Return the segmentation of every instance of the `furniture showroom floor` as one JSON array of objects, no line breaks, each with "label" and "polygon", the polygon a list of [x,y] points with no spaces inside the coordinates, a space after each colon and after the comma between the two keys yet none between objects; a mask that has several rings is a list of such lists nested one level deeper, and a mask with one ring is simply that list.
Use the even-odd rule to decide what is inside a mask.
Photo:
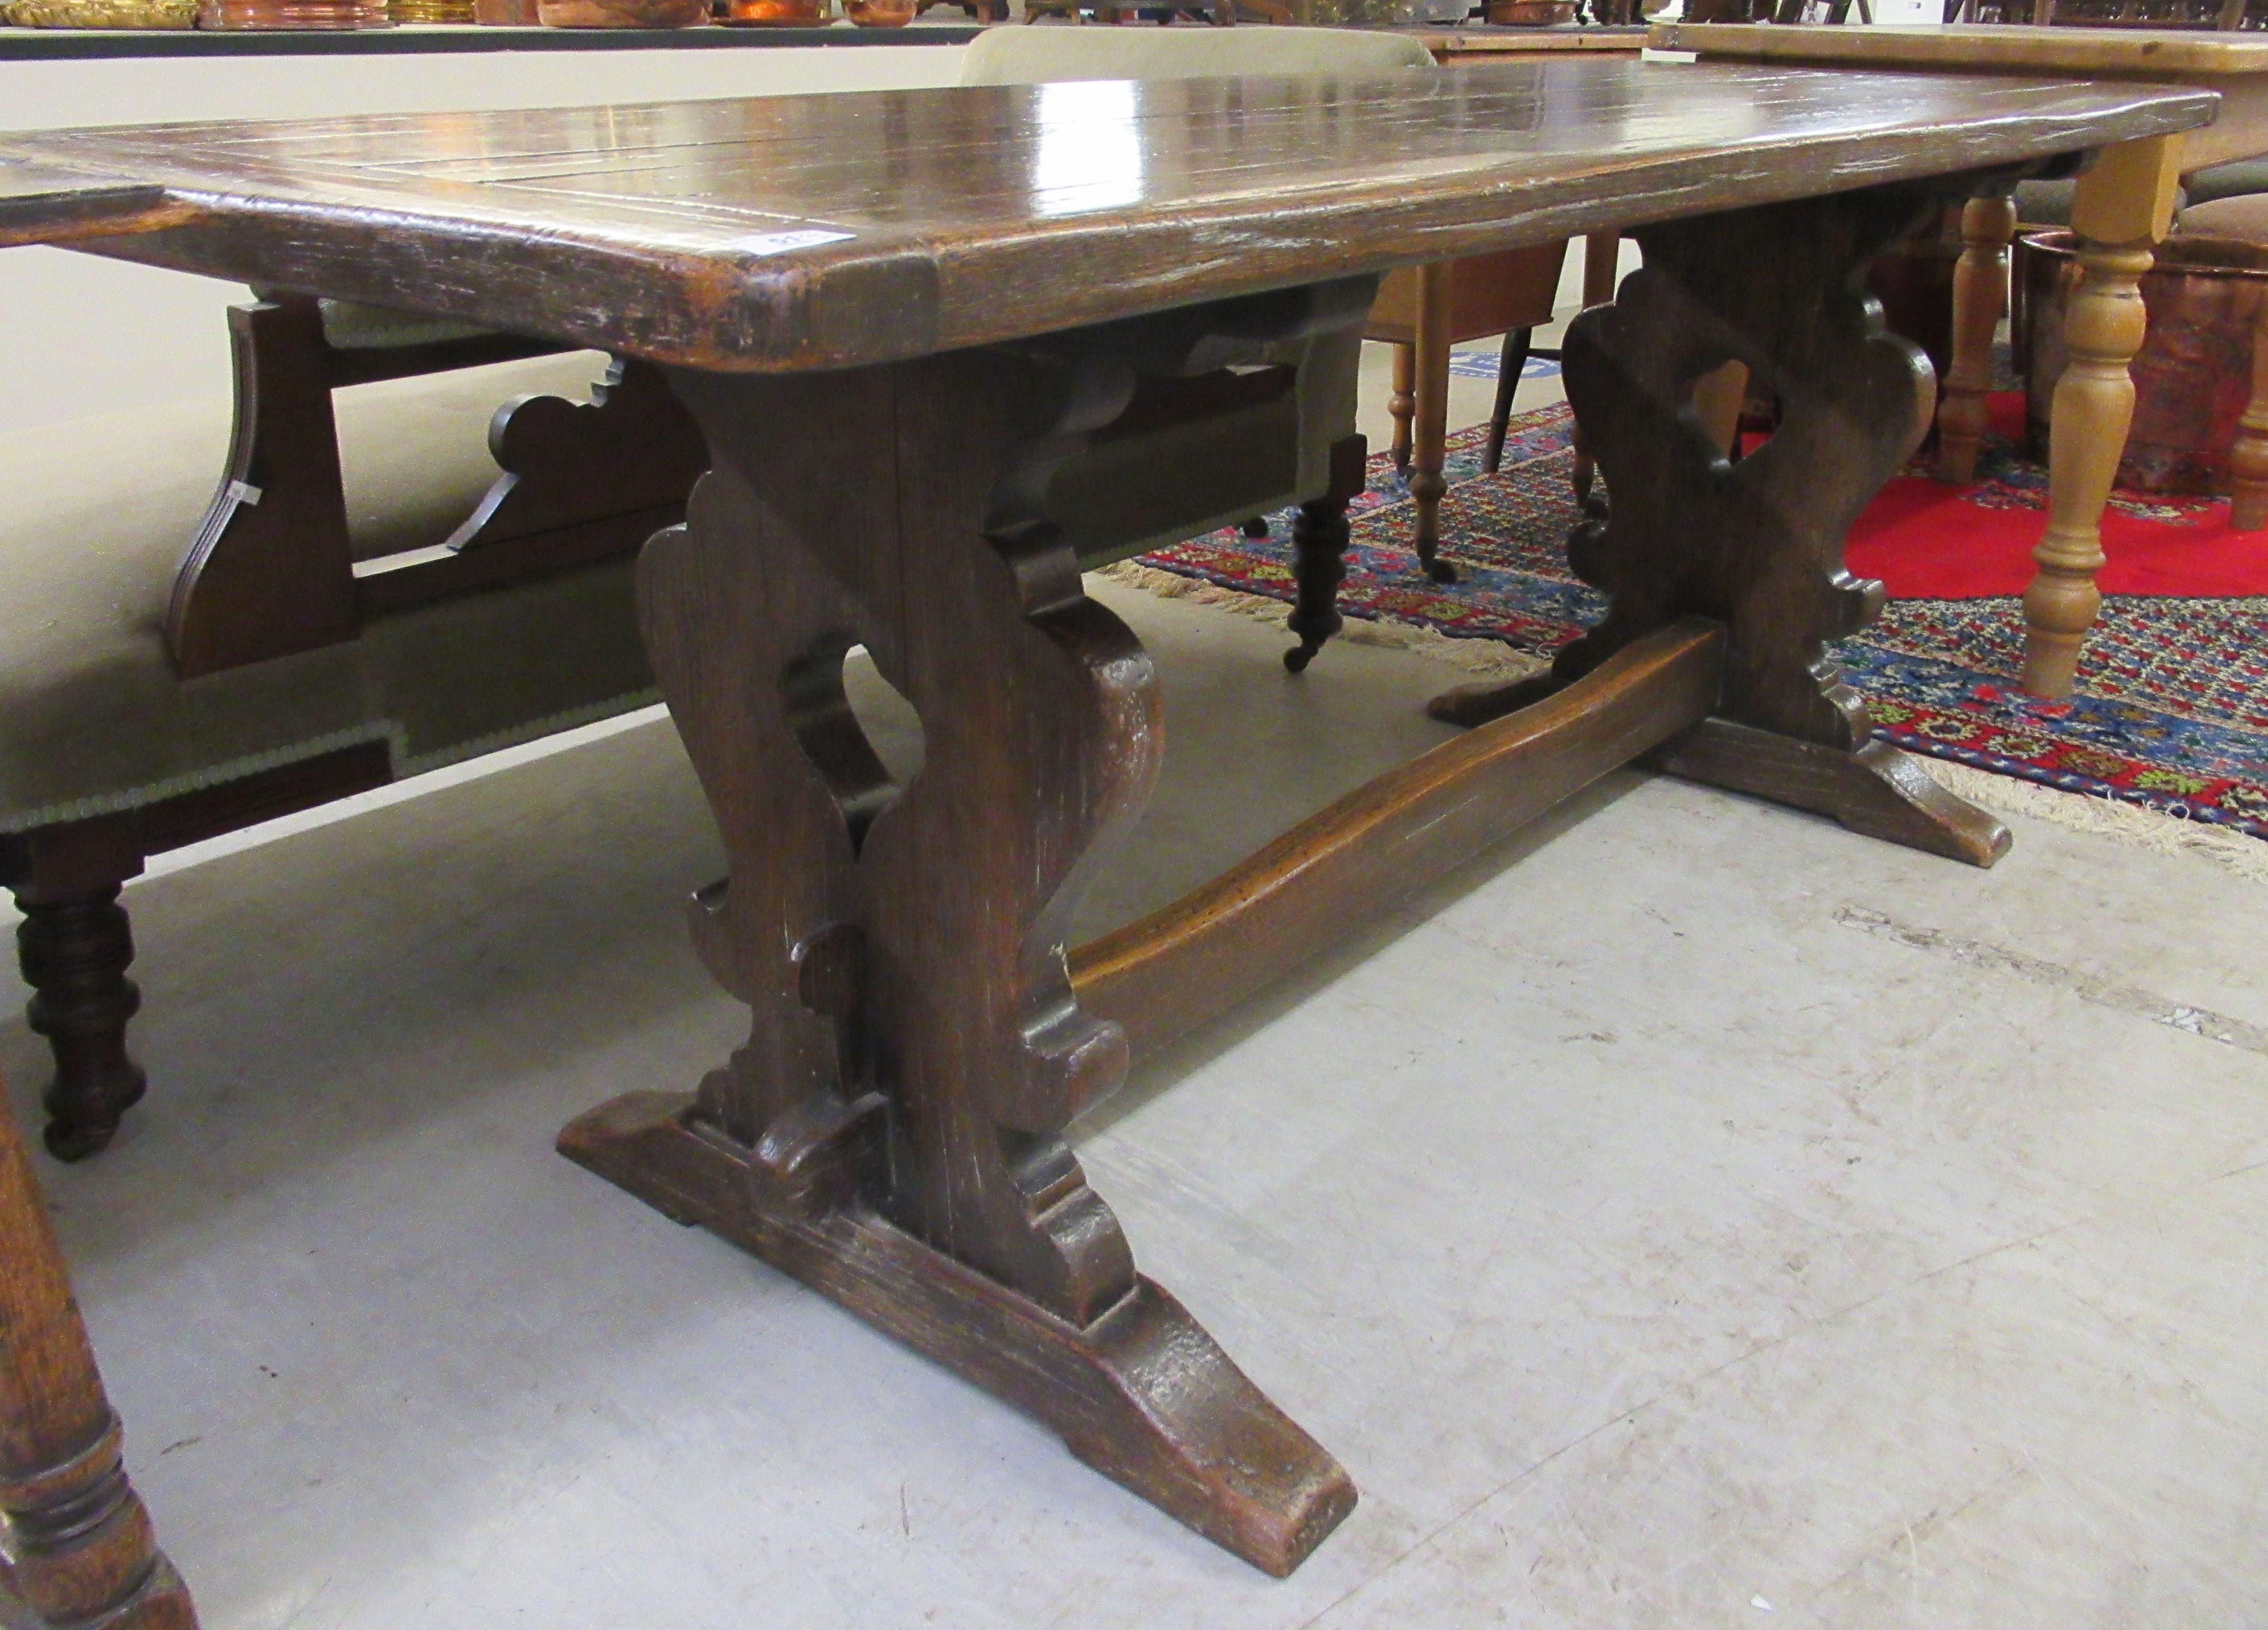
[{"label": "furniture showroom floor", "polygon": [[[1624,773],[1275,995],[1154,1061],[1084,1130],[1079,1152],[1142,1261],[1356,1478],[1361,1507],[1299,1574],[1270,1582],[1076,1462],[1044,1430],[709,1236],[681,1230],[551,1152],[563,1121],[629,1087],[688,1088],[734,1044],[740,1022],[687,947],[678,901],[717,867],[702,806],[666,723],[650,720],[162,872],[133,888],[152,1090],[110,1154],[80,1168],[41,1164],[142,1490],[212,1630],[1165,1626],[2163,1626],[2250,1622],[2268,1586],[2268,1059],[2183,1030],[2181,1008],[2267,1026],[2259,888],[2212,865],[2013,817],[2014,853],[1983,873],[1721,792]],[[1291,679],[1281,633],[1240,615],[1101,585],[1160,658],[1174,747],[1152,818],[1091,899],[1086,931],[1152,905],[1444,731],[1416,709],[1458,675],[1415,653],[1341,642]],[[43,1054],[5,980],[0,1058],[27,1125]],[[1484,413],[1486,387],[1459,380],[1457,422]],[[17,472],[11,503],[62,503]]]}]

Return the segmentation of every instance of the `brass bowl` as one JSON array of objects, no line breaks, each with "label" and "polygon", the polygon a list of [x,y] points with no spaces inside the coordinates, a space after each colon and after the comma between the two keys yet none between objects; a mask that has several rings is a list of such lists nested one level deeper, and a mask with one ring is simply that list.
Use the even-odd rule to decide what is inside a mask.
[{"label": "brass bowl", "polygon": [[0,19],[14,26],[80,29],[145,29],[185,30],[195,26],[198,0],[13,0],[13,4],[0,4]]}]

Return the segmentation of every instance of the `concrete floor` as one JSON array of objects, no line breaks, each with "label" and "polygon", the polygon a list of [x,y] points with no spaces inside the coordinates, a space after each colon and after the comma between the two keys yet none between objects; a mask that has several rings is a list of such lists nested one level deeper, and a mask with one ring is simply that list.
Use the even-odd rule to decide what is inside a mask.
[{"label": "concrete floor", "polygon": [[[622,1090],[689,1087],[742,1024],[684,944],[677,901],[718,867],[693,782],[666,723],[646,721],[201,853],[134,887],[151,1096],[103,1160],[44,1173],[129,1443],[130,1469],[214,1630],[671,1626],[2183,1626],[2258,1623],[2268,1592],[2268,1101],[2257,892],[2209,865],[2018,819],[2015,852],[1989,874],[1851,836],[1820,820],[1674,782],[1624,774],[1157,1061],[1079,1129],[1079,1154],[1141,1260],[1354,1475],[1361,1507],[1292,1580],[1266,1580],[1073,1461],[1046,1432],[712,1238],[677,1228],[550,1152],[562,1122]],[[1087,930],[1154,904],[1366,776],[1440,738],[1416,704],[1458,676],[1412,653],[1342,643],[1290,680],[1280,629],[1102,584],[1160,661],[1174,747],[1154,814],[1095,889]],[[1,984],[0,1064],[27,1120],[41,1054]]]}]

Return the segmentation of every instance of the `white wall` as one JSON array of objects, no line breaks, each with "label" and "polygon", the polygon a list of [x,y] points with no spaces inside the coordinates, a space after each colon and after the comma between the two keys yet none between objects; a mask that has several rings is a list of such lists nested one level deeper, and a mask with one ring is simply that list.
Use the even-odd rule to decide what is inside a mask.
[{"label": "white wall", "polygon": [[[0,62],[0,128],[19,129],[195,120],[313,117],[371,113],[468,110],[947,84],[957,76],[961,45],[755,48],[98,60],[66,62]],[[0,309],[8,314],[6,340],[0,347],[0,436],[151,404],[227,397],[230,385],[223,308],[247,297],[240,286],[47,247],[0,253]]]}]

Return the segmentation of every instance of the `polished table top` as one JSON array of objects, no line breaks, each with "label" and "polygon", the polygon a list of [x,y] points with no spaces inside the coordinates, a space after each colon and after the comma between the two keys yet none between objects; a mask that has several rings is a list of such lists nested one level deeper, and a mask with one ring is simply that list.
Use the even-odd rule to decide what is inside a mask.
[{"label": "polished table top", "polygon": [[2165,88],[1723,65],[1665,66],[1596,58],[1365,77],[1298,77],[956,88],[545,110],[123,128],[0,136],[0,156],[162,187],[189,218],[161,231],[100,239],[99,251],[209,275],[396,305],[702,368],[779,370],[873,363],[1080,327],[1176,305],[1618,226],[2041,157],[2186,128],[2212,117],[2210,95]]},{"label": "polished table top", "polygon": [[91,180],[84,175],[22,160],[0,158],[0,247],[57,240],[93,231],[119,230],[121,223],[144,221],[166,204],[164,187],[150,182],[126,180]]}]

